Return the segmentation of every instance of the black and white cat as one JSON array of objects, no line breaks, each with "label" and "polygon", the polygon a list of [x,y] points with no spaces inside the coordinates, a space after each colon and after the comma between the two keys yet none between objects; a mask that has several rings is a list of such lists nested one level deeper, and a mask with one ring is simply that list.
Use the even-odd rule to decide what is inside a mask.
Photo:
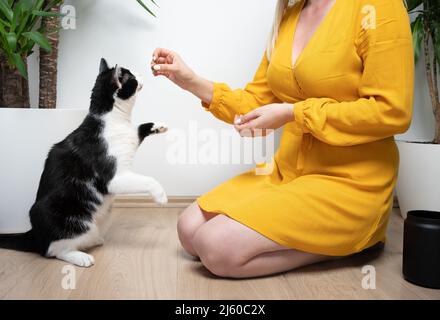
[{"label": "black and white cat", "polygon": [[39,253],[46,257],[54,257],[82,267],[88,267],[94,264],[94,257],[82,251],[104,243],[99,228],[109,209],[116,194],[135,194],[146,193],[151,195],[158,204],[167,203],[167,197],[161,185],[155,179],[134,173],[131,169],[134,156],[139,144],[149,135],[165,132],[167,128],[163,125],[151,123],[142,124],[136,129],[131,126],[131,113],[134,106],[137,94],[142,88],[142,82],[128,70],[117,66],[111,69],[103,58],[100,64],[100,71],[92,92],[90,110],[83,123],[64,140],[54,145],[48,155],[40,181],[36,201],[30,211],[31,230],[26,233],[14,235],[0,235],[0,248]]}]

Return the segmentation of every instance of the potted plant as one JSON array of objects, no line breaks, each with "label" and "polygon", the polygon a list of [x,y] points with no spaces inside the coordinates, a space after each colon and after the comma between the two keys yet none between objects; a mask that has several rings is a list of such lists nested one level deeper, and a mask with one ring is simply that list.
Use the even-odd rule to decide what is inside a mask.
[{"label": "potted plant", "polygon": [[399,176],[396,191],[402,215],[406,218],[407,213],[412,210],[428,210],[440,212],[440,197],[438,196],[440,171],[440,132],[440,111],[439,84],[438,80],[440,71],[440,0],[407,0],[407,8],[409,13],[418,14],[411,25],[413,37],[414,51],[416,63],[423,55],[429,91],[435,123],[434,138],[430,141],[398,141],[400,160]]},{"label": "potted plant", "polygon": [[[60,6],[64,0],[0,0],[0,148],[1,152],[0,171],[0,233],[17,233],[26,231],[29,227],[28,212],[35,198],[39,180],[49,148],[55,143],[61,140],[81,123],[88,110],[56,109],[56,90],[57,48],[59,33]],[[27,58],[36,48],[40,50],[40,91],[39,108],[31,108],[29,96],[29,88],[27,64]],[[154,15],[142,0],[136,0],[145,10]]]},{"label": "potted plant", "polygon": [[51,48],[50,44],[45,35],[48,31],[41,23],[42,16],[49,16],[58,15],[50,9],[60,4],[63,0],[54,0],[47,4],[44,0],[32,1],[21,0],[17,1],[7,0],[0,0],[0,83],[0,107],[17,108],[29,108],[29,90],[27,70],[27,57],[32,54],[36,43],[46,51],[50,52]]}]

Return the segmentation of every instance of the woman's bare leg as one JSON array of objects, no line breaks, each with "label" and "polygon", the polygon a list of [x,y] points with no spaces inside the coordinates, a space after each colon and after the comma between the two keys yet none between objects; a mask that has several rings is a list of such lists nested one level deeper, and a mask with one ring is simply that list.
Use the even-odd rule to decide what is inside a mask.
[{"label": "woman's bare leg", "polygon": [[197,257],[197,254],[194,250],[192,244],[193,237],[200,226],[208,221],[215,216],[215,214],[211,214],[201,210],[196,201],[187,208],[183,211],[179,217],[177,226],[178,236],[181,243],[186,252],[195,257]]},{"label": "woman's bare leg", "polygon": [[299,267],[318,262],[333,259],[334,257],[313,254],[291,249],[280,245],[276,243],[250,228],[224,215],[217,215],[201,225],[193,238],[193,249],[200,258],[205,267],[218,276],[236,278],[256,277],[288,271]]}]

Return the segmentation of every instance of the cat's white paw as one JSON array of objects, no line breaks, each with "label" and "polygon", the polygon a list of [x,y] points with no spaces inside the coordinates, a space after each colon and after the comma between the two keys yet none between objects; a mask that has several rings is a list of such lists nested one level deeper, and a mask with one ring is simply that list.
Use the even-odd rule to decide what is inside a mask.
[{"label": "cat's white paw", "polygon": [[83,252],[79,251],[71,251],[57,256],[58,259],[62,260],[80,267],[89,267],[93,265],[94,265],[94,258],[93,256]]},{"label": "cat's white paw", "polygon": [[158,190],[152,193],[152,196],[154,200],[157,204],[161,204],[162,205],[167,203],[168,201],[167,195],[163,189],[159,190]]},{"label": "cat's white paw", "polygon": [[159,123],[155,123],[152,129],[154,131],[158,133],[164,133],[168,131],[168,126],[166,124],[158,122]]}]

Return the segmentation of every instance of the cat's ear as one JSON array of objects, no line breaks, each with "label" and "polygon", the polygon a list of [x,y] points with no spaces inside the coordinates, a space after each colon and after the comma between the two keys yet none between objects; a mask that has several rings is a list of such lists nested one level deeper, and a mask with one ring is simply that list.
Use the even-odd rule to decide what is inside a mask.
[{"label": "cat's ear", "polygon": [[101,58],[100,65],[99,73],[102,73],[109,70],[109,67],[107,61],[103,58]]},{"label": "cat's ear", "polygon": [[113,81],[118,88],[121,89],[122,87],[122,85],[119,79],[120,79],[121,75],[121,66],[120,68],[117,64],[114,68],[113,75]]}]

